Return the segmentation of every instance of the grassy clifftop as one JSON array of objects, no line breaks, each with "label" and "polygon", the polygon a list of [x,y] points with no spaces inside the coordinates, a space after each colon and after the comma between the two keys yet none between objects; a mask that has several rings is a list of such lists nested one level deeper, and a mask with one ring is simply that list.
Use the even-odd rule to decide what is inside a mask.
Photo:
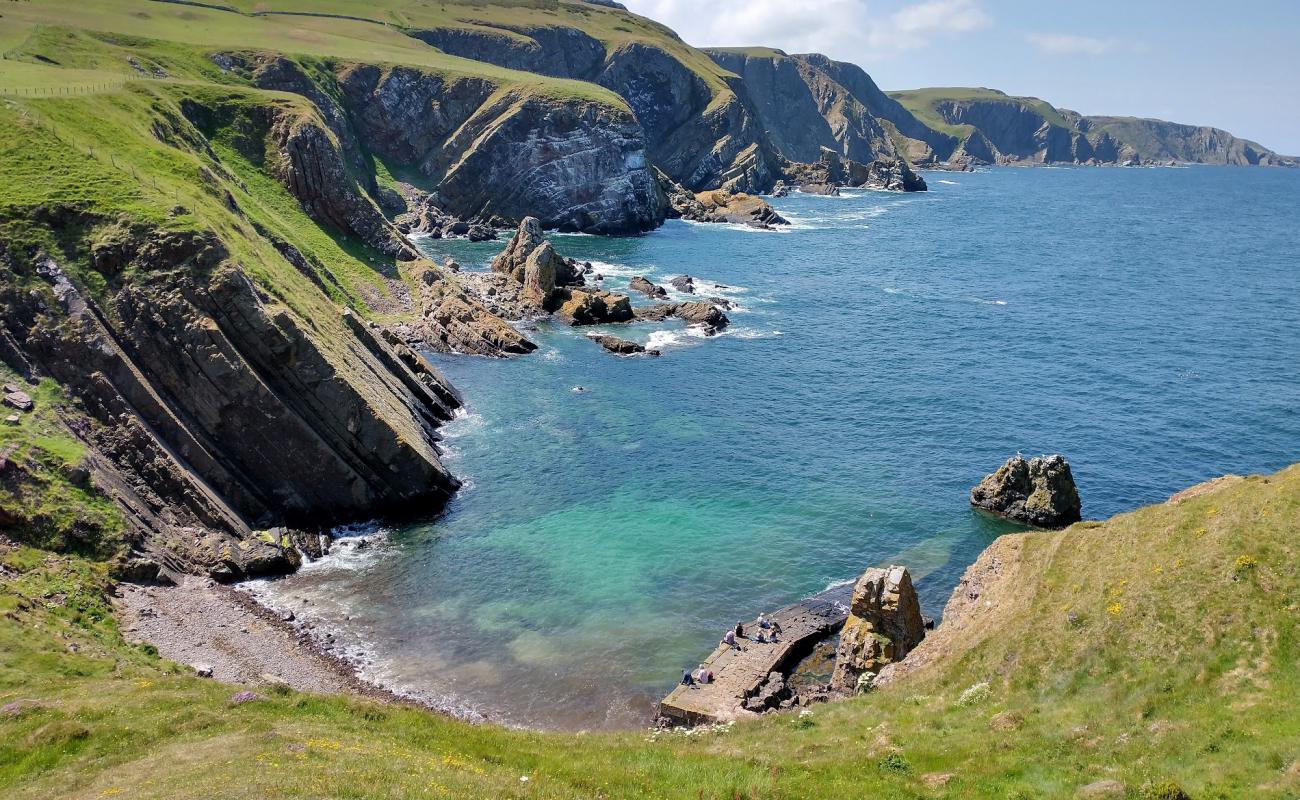
[{"label": "grassy clifftop", "polygon": [[937,108],[944,103],[977,102],[987,102],[1028,107],[1040,114],[1044,120],[1052,126],[1067,129],[1072,128],[1067,119],[1051,104],[1038,98],[1010,96],[996,89],[949,87],[895,91],[887,93],[920,120],[935,130],[962,138],[969,134],[974,128],[969,125],[951,125]]},{"label": "grassy clifftop", "polygon": [[653,797],[774,798],[891,796],[1023,798],[1074,797],[1081,788],[1104,781],[1121,798],[1293,798],[1300,789],[1300,667],[1294,658],[1300,634],[1300,466],[1270,476],[1222,481],[1182,500],[1053,533],[1037,532],[1002,537],[973,567],[945,622],[920,652],[929,659],[872,697],[715,731],[684,734],[556,735],[467,726],[425,713],[354,700],[272,692],[252,704],[230,705],[235,689],[194,679],[146,651],[124,645],[100,593],[106,580],[95,563],[7,547],[0,558],[0,701],[0,788],[9,797]]},{"label": "grassy clifftop", "polygon": [[409,36],[386,18],[391,16],[385,3],[286,3],[285,14],[267,12],[267,3],[176,4],[144,0],[89,0],[74,5],[50,0],[34,0],[7,5],[0,20],[0,46],[6,50],[4,69],[0,71],[0,94],[24,95],[26,90],[53,90],[119,84],[127,79],[158,78],[124,59],[97,57],[75,47],[37,55],[26,42],[51,27],[67,28],[111,42],[122,37],[170,43],[168,49],[189,65],[167,70],[182,79],[220,80],[220,72],[196,63],[192,56],[207,50],[255,50],[383,64],[407,64],[449,77],[480,77],[496,84],[529,89],[557,99],[587,99],[627,107],[618,95],[594,84],[521,72],[442,53]]}]

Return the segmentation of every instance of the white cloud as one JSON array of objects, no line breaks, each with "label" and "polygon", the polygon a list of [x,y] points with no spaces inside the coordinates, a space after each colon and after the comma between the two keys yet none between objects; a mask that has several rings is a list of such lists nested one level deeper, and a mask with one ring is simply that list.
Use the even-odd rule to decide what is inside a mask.
[{"label": "white cloud", "polygon": [[977,0],[926,0],[899,5],[898,0],[716,0],[704,4],[698,0],[623,0],[630,10],[664,23],[680,33],[687,42],[699,46],[771,46],[791,52],[822,52],[842,59],[857,60],[886,57],[927,46],[933,39],[961,35],[990,25],[992,21]]},{"label": "white cloud", "polygon": [[986,27],[991,23],[990,17],[972,0],[931,0],[902,8],[891,16],[892,25],[900,31],[910,33],[958,33],[971,31]]},{"label": "white cloud", "polygon": [[1026,35],[1026,40],[1041,52],[1052,55],[1084,55],[1099,56],[1112,51],[1122,44],[1118,39],[1109,38],[1105,39],[1079,35],[1046,33],[1031,33]]}]

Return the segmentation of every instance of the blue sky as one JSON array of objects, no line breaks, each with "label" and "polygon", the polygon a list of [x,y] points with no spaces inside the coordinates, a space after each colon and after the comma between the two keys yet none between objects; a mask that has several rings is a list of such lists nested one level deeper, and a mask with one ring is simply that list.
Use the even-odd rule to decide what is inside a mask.
[{"label": "blue sky", "polygon": [[1165,2],[1103,0],[1064,3],[1039,0],[622,0],[632,10],[671,25],[686,41],[699,46],[769,45],[791,52],[815,51],[862,65],[885,90],[929,86],[984,86],[1039,97],[1083,113],[1144,116],[1222,128],[1288,155],[1300,155],[1300,0],[1260,0]]}]

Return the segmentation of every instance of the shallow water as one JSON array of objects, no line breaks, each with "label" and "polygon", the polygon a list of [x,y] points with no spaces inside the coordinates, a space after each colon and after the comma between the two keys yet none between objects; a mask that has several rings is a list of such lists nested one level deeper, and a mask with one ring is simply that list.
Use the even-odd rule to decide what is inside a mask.
[{"label": "shallow water", "polygon": [[[543,349],[512,361],[434,356],[467,399],[468,414],[445,430],[448,465],[467,482],[442,519],[396,530],[378,546],[325,560],[262,590],[276,603],[311,598],[313,609],[372,659],[367,673],[459,711],[513,724],[569,728],[626,727],[648,723],[652,703],[711,648],[729,623],[790,602],[876,564],[906,563],[918,577],[926,612],[936,615],[962,571],[996,535],[1013,528],[970,511],[967,490],[1012,453],[1063,452],[1071,459],[1089,518],[1127,510],[1219,473],[1269,471],[1300,459],[1300,171],[1200,168],[1172,170],[1030,169],[930,176],[930,194],[905,196],[863,191],[832,199],[797,195],[775,202],[796,225],[780,234],[675,222],[641,239],[554,236],[561,253],[597,262],[609,289],[622,289],[634,273],[662,282],[682,272],[732,287],[712,292],[740,303],[728,334],[707,340],[671,325],[622,327],[619,334],[663,347],[662,358],[614,358],[573,330],[544,323],[531,335]],[[504,244],[425,241],[426,252],[480,269]]]}]

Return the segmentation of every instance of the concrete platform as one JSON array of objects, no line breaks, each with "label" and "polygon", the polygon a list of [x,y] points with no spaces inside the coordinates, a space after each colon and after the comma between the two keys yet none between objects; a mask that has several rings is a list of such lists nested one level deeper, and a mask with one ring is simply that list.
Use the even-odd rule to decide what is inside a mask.
[{"label": "concrete platform", "polygon": [[671,724],[689,726],[720,723],[758,715],[741,707],[744,700],[755,692],[773,671],[787,672],[812,651],[816,644],[842,627],[847,618],[853,587],[852,583],[833,588],[769,615],[782,627],[781,642],[774,644],[757,642],[753,638],[760,630],[756,620],[745,624],[746,639],[737,639],[740,649],[721,644],[702,663],[714,672],[715,678],[711,684],[691,686],[678,685],[660,704],[659,717]]}]

